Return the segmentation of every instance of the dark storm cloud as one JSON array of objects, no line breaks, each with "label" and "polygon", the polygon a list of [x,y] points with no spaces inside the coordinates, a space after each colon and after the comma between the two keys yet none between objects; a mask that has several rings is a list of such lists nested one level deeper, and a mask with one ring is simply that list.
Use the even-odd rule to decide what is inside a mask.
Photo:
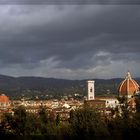
[{"label": "dark storm cloud", "polygon": [[[78,71],[75,75],[78,79],[81,76],[78,76],[78,72],[84,70],[85,72],[85,78],[88,74],[89,69],[93,69],[93,73],[98,75],[96,69],[101,69],[97,71],[105,71],[105,67],[108,66],[114,70],[114,64],[111,63],[116,63],[118,68],[119,63],[134,63],[139,64],[138,60],[140,59],[139,50],[140,52],[140,27],[139,29],[140,21],[140,6],[127,5],[92,5],[62,6],[38,6],[5,6],[1,11],[0,18],[2,19],[0,22],[0,62],[1,66],[6,67],[13,65],[17,66],[17,65],[24,69],[38,69],[38,67],[45,69],[44,65],[51,68],[48,70],[56,69],[56,72],[59,68],[64,73],[63,78],[67,77],[67,71],[70,70],[70,75]],[[59,78],[59,73],[55,76]],[[34,72],[35,76],[38,71],[37,71]]]},{"label": "dark storm cloud", "polygon": [[65,4],[140,4],[139,0],[132,0],[134,1],[130,0],[38,0],[40,1],[36,0],[0,0],[0,4],[60,4],[58,5]]}]

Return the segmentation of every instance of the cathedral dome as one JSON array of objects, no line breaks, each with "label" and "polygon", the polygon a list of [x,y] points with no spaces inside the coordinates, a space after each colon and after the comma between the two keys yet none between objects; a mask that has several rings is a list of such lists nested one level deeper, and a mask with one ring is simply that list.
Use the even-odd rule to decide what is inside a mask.
[{"label": "cathedral dome", "polygon": [[133,79],[132,80],[130,72],[128,72],[126,77],[120,84],[118,90],[120,96],[127,96],[129,98],[133,96],[133,95],[139,91],[139,86],[137,82]]},{"label": "cathedral dome", "polygon": [[6,103],[10,102],[9,98],[5,95],[3,94],[1,95],[0,96],[0,103]]}]

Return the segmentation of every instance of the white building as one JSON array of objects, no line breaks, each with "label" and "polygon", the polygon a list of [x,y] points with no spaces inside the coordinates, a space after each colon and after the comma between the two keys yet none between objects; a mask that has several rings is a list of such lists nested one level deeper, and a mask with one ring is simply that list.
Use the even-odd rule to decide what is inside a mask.
[{"label": "white building", "polygon": [[[105,97],[99,96],[101,97],[95,97],[95,90],[94,85],[95,81],[92,80],[88,80],[87,83],[87,101],[91,102],[89,103],[94,103],[92,104],[96,106],[94,107],[98,106],[99,107],[104,106],[106,108],[116,108],[114,107],[118,106],[119,102],[117,98],[113,97]],[[104,105],[103,106],[103,101],[104,101]],[[102,105],[100,105],[101,103]]]},{"label": "white building", "polygon": [[94,85],[95,81],[93,81],[89,80],[88,82],[87,80],[87,100],[94,100],[95,98],[95,92]]}]

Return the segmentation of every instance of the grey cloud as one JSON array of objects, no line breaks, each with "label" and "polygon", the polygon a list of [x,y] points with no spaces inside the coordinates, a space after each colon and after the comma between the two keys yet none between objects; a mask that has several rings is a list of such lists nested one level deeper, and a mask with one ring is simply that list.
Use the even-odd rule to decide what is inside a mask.
[{"label": "grey cloud", "polygon": [[66,4],[64,5],[69,4],[73,4],[71,5],[76,4],[81,4],[79,5],[86,4],[84,5],[89,4],[129,4],[127,5],[132,4],[140,4],[139,0],[132,0],[134,1],[130,0],[103,0],[105,1],[99,0],[74,0],[68,1],[70,0],[50,0],[52,1],[48,0],[39,0],[41,1],[35,0],[21,0],[23,1],[19,0],[0,0],[0,4],[54,4],[59,5]]},{"label": "grey cloud", "polygon": [[[127,63],[130,62],[131,64],[135,62],[139,64],[138,60],[140,59],[139,53],[140,49],[140,40],[139,42],[140,34],[140,13],[139,6],[123,5],[102,5],[76,6],[72,5],[62,6],[36,6],[11,6],[7,8],[7,10],[2,9],[1,11],[0,17],[2,20],[0,23],[0,61],[3,67],[11,67],[12,65],[20,67],[20,69],[26,70],[25,74],[28,74],[27,70],[37,69],[34,72],[36,76],[37,71],[43,71],[49,67],[50,72],[53,68],[54,73],[59,71],[58,76],[56,73],[56,77],[62,76],[60,69],[64,73],[63,77],[68,77],[67,74],[72,76],[72,72],[77,78],[81,78],[77,75],[85,72],[85,77],[92,74],[88,71],[91,69],[92,73],[99,75],[99,71],[104,72],[108,71],[106,67],[110,67],[115,72],[115,66],[112,62],[117,64],[117,68],[120,63],[117,62]],[[50,58],[54,58],[51,62],[46,64],[46,67],[40,62],[50,60]],[[128,68],[128,64],[123,66]],[[55,63],[52,67],[51,63]],[[101,51],[104,54],[100,54]]]}]

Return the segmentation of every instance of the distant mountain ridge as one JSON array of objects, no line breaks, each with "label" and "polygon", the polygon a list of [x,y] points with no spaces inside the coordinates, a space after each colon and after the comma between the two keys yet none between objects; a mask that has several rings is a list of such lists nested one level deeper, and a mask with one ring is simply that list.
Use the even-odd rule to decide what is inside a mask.
[{"label": "distant mountain ridge", "polygon": [[[35,95],[42,94],[63,95],[75,94],[76,93],[84,95],[86,94],[86,79],[84,80],[75,80],[57,79],[53,78],[35,77],[14,77],[2,75],[0,75],[0,90],[5,92],[7,95],[12,96],[19,96],[24,93],[29,94],[37,94]],[[116,94],[117,92],[117,88],[119,84],[123,79],[124,78],[115,78],[111,79],[92,79],[95,80],[95,90],[96,94],[100,94],[111,93]],[[138,83],[139,85],[140,81],[140,78],[134,78]]]}]

